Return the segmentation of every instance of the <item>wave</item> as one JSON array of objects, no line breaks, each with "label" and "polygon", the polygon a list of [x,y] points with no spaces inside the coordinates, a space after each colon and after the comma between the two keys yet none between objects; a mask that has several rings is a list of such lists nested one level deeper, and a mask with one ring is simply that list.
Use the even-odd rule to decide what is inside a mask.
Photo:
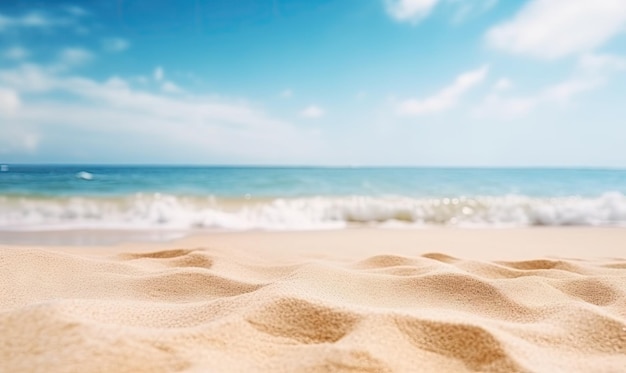
[{"label": "wave", "polygon": [[253,229],[278,230],[339,229],[354,225],[369,225],[386,227],[447,226],[474,227],[488,226],[505,227],[528,226],[626,226],[626,196],[617,192],[609,192],[595,198],[569,197],[547,198],[535,198],[524,196],[426,198],[353,196],[349,197],[315,197],[280,199],[218,199],[214,197],[194,197],[157,194],[139,194],[123,197],[64,197],[0,196],[0,230],[79,229],[203,229],[249,230]]}]

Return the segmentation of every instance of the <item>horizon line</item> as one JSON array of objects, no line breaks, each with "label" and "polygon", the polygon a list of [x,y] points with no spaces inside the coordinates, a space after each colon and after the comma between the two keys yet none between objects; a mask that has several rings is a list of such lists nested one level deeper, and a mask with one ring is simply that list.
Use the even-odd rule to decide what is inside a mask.
[{"label": "horizon line", "polygon": [[210,168],[307,168],[366,169],[402,168],[411,169],[521,169],[578,169],[613,170],[626,170],[626,167],[612,166],[567,165],[499,165],[495,166],[487,165],[397,165],[389,164],[385,165],[367,164],[349,164],[335,165],[313,164],[241,164],[234,163],[232,164],[188,163],[102,163],[98,162],[94,163],[65,163],[55,162],[45,163],[13,162],[0,162],[0,165],[15,166],[59,166],[66,167],[70,166],[121,167],[172,167],[189,168],[193,167]]}]

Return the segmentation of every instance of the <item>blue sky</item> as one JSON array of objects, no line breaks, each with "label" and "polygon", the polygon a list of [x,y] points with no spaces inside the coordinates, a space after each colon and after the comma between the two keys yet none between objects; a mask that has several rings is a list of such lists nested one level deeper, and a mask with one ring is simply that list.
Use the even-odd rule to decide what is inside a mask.
[{"label": "blue sky", "polygon": [[0,3],[0,163],[135,163],[471,166],[565,166],[626,167],[626,1],[620,0],[318,0],[85,1],[72,3],[16,0]]}]

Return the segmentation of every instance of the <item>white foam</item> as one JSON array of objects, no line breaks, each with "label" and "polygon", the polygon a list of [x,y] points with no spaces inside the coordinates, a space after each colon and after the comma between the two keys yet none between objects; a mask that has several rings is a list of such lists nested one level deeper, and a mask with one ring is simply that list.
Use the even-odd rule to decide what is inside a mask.
[{"label": "white foam", "polygon": [[276,230],[338,229],[353,225],[369,225],[394,228],[439,225],[467,227],[486,226],[492,227],[545,225],[550,226],[577,225],[587,226],[626,225],[626,197],[620,193],[613,192],[594,198],[569,197],[557,198],[534,198],[523,196],[479,197],[473,198],[461,197],[420,199],[404,197],[318,197],[283,199],[264,201],[255,200],[223,201],[215,198],[185,197],[156,194],[140,194],[118,198],[88,197],[48,198],[22,197],[0,197],[0,230],[87,228],[94,229],[149,229],[160,228],[180,230],[200,228],[239,230],[257,229]]},{"label": "white foam", "polygon": [[81,171],[75,174],[76,178],[83,180],[88,180],[88,181],[93,179],[93,174],[85,171]]}]

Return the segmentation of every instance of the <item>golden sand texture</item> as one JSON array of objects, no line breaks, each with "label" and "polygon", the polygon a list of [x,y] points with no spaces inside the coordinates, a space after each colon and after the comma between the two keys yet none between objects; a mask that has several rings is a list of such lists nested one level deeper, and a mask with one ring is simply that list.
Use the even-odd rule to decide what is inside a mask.
[{"label": "golden sand texture", "polygon": [[[626,366],[626,259],[592,259],[470,260],[439,253],[419,253],[408,255],[383,247],[380,255],[359,255],[357,241],[366,246],[361,232],[349,233],[355,248],[350,259],[331,255],[338,240],[317,232],[318,241],[328,245],[317,252],[302,249],[292,255],[260,250],[244,250],[242,246],[255,245],[251,235],[212,237],[183,241],[159,248],[127,246],[99,250],[10,247],[0,248],[0,372],[466,372],[622,372]],[[222,246],[227,240],[240,240],[241,248]],[[296,246],[297,238],[315,234],[286,236]],[[281,241],[270,234],[264,244]],[[483,232],[487,241],[494,238]]]}]

